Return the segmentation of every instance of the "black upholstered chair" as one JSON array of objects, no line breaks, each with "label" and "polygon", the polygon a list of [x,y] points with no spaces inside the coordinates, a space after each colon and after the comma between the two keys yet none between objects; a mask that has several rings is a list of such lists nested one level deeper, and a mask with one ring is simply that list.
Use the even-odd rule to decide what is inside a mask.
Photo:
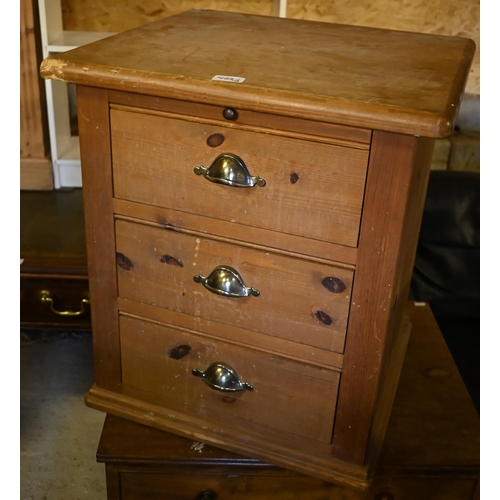
[{"label": "black upholstered chair", "polygon": [[431,171],[411,286],[413,298],[418,301],[428,302],[438,323],[476,407],[479,412],[480,352],[480,188],[479,173],[455,171]]}]

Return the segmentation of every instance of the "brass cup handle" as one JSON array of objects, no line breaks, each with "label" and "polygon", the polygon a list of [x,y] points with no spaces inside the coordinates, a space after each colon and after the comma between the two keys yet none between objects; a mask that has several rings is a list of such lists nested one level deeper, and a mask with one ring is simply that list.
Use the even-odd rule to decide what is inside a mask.
[{"label": "brass cup handle", "polygon": [[207,385],[213,389],[224,392],[234,392],[246,390],[253,390],[253,386],[245,382],[241,381],[233,368],[226,364],[221,362],[215,362],[210,365],[205,372],[199,369],[193,369],[192,372],[193,375],[201,378]]},{"label": "brass cup handle", "polygon": [[85,304],[90,305],[90,300],[87,298],[83,298],[81,301],[81,309],[78,311],[60,311],[54,308],[54,301],[52,297],[50,292],[46,290],[40,291],[40,301],[45,304],[50,304],[51,311],[58,315],[65,316],[69,316],[73,317],[82,315],[85,311]]},{"label": "brass cup handle", "polygon": [[197,496],[195,500],[217,500],[217,494],[214,490],[210,489],[208,489],[200,492]]},{"label": "brass cup handle", "polygon": [[194,168],[195,175],[202,175],[208,180],[212,182],[223,184],[235,187],[252,187],[256,185],[263,187],[266,185],[266,181],[258,176],[252,176],[249,172],[247,167],[242,159],[231,153],[219,155],[213,162],[210,167],[198,166]]},{"label": "brass cup handle", "polygon": [[255,296],[259,296],[260,294],[259,290],[245,285],[241,276],[235,269],[229,266],[217,266],[207,278],[200,274],[193,276],[194,281],[198,283],[202,283],[205,288],[214,293],[229,297],[247,297],[251,295]]}]

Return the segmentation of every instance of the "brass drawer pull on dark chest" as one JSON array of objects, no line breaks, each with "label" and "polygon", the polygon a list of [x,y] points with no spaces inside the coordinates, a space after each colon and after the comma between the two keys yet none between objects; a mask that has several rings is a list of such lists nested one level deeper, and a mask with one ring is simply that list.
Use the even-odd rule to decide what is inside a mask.
[{"label": "brass drawer pull on dark chest", "polygon": [[194,281],[198,283],[202,283],[205,288],[214,293],[229,297],[247,297],[251,295],[255,296],[259,296],[260,294],[259,290],[245,285],[241,276],[235,269],[229,266],[217,266],[207,278],[200,274],[193,276]]},{"label": "brass drawer pull on dark chest", "polygon": [[46,290],[40,291],[40,301],[45,304],[46,303],[50,304],[50,308],[55,314],[63,316],[79,316],[85,313],[85,304],[90,305],[90,300],[87,298],[83,298],[81,301],[81,309],[77,311],[60,311],[55,309],[54,305],[54,301],[52,297],[50,292]]},{"label": "brass drawer pull on dark chest", "polygon": [[208,489],[200,492],[197,496],[195,500],[216,500],[217,496],[216,492],[210,489]]},{"label": "brass drawer pull on dark chest", "polygon": [[225,392],[234,392],[246,390],[253,390],[253,386],[245,382],[241,381],[235,371],[230,366],[220,362],[215,362],[209,366],[209,368],[204,372],[199,369],[193,369],[192,374],[201,378],[208,385],[213,389]]},{"label": "brass drawer pull on dark chest", "polygon": [[266,185],[266,181],[258,176],[252,176],[249,172],[243,160],[234,154],[226,153],[218,156],[213,162],[210,167],[198,166],[194,168],[195,175],[202,175],[208,180],[212,182],[228,185],[234,187],[252,187],[256,185],[263,187]]}]

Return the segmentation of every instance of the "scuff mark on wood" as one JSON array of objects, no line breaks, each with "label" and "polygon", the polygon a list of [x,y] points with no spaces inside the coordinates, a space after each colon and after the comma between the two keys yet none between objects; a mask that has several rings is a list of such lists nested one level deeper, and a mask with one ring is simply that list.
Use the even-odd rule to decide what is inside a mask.
[{"label": "scuff mark on wood", "polygon": [[169,353],[167,357],[178,360],[181,359],[190,353],[191,347],[188,345],[179,345],[179,346],[172,348]]},{"label": "scuff mark on wood", "polygon": [[331,325],[333,322],[332,318],[325,312],[320,310],[319,310],[314,313],[315,318],[323,324],[327,326]]},{"label": "scuff mark on wood", "polygon": [[180,267],[184,267],[184,265],[182,261],[181,260],[169,255],[165,254],[160,258],[160,262]]},{"label": "scuff mark on wood", "polygon": [[116,256],[116,262],[118,266],[125,270],[129,271],[133,266],[133,264],[128,257],[127,257],[123,254],[117,251]]},{"label": "scuff mark on wood", "polygon": [[322,285],[329,291],[333,293],[339,293],[343,292],[346,288],[345,284],[341,279],[336,277],[329,276],[322,279]]},{"label": "scuff mark on wood", "polygon": [[228,404],[236,402],[236,398],[228,396],[224,396],[222,399],[223,402]]},{"label": "scuff mark on wood", "polygon": [[160,216],[158,216],[156,220],[157,220],[157,223],[165,229],[170,230],[178,231],[178,228],[172,224],[167,221],[167,220]]},{"label": "scuff mark on wood", "polygon": [[47,78],[64,81],[64,69],[66,65],[67,67],[68,62],[53,58],[49,57],[43,60],[40,67],[40,73],[43,78]]}]

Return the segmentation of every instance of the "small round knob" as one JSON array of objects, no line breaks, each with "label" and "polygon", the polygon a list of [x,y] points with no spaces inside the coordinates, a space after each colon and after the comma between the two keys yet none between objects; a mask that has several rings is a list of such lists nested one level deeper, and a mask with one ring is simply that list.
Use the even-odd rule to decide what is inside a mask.
[{"label": "small round knob", "polygon": [[197,496],[195,500],[216,500],[217,496],[216,492],[210,489],[208,489],[200,492]]},{"label": "small round knob", "polygon": [[376,494],[375,500],[394,500],[394,496],[389,492],[382,492],[377,495]]},{"label": "small round knob", "polygon": [[235,109],[231,108],[225,108],[223,111],[223,116],[226,120],[233,121],[237,119],[238,115],[237,111]]}]

